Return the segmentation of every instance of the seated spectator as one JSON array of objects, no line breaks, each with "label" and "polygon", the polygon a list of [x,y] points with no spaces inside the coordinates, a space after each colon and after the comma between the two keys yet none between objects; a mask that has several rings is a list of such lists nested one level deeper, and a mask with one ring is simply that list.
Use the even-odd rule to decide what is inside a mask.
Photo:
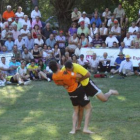
[{"label": "seated spectator", "polygon": [[50,23],[47,23],[45,28],[43,28],[42,33],[44,40],[48,39],[50,37],[50,33],[51,35],[53,31],[52,31]]},{"label": "seated spectator", "polygon": [[84,26],[86,27],[90,27],[90,19],[87,17],[85,16],[87,15],[85,11],[82,13],[82,18],[81,16],[78,22],[79,25],[81,21],[82,23],[84,20]]},{"label": "seated spectator", "polygon": [[121,46],[119,48],[121,53],[122,52],[123,52],[124,47],[125,48],[128,48],[123,41],[122,43],[121,41]]},{"label": "seated spectator", "polygon": [[102,26],[99,30],[100,35],[103,40],[105,41],[105,40],[108,35],[108,27],[107,29],[104,22],[102,22]]},{"label": "seated spectator", "polygon": [[[118,48],[118,46],[117,42],[113,42],[113,44],[112,48],[114,49]],[[123,45],[122,46],[123,48]]]},{"label": "seated spectator", "polygon": [[114,22],[114,26],[112,26],[111,31],[114,37],[115,36],[118,40],[120,43],[121,35],[121,29],[118,24],[118,21],[116,19]]},{"label": "seated spectator", "polygon": [[21,57],[21,52],[18,50],[17,45],[14,45],[13,48],[13,55],[18,63],[19,61],[20,63]]},{"label": "seated spectator", "polygon": [[121,62],[125,60],[124,55],[121,51],[118,55],[120,57],[117,57],[114,63],[115,67],[115,69],[111,69],[111,71],[109,71],[113,74],[119,73],[119,70]]},{"label": "seated spectator", "polygon": [[140,47],[140,32],[139,32],[135,35],[137,35],[135,39],[133,40],[133,44],[135,47],[137,43]]},{"label": "seated spectator", "polygon": [[41,34],[41,32],[38,25],[36,24],[32,30],[31,32],[32,34],[32,38],[35,39],[36,39],[38,34]]},{"label": "seated spectator", "polygon": [[75,32],[76,33],[77,33],[77,29],[76,25],[77,25],[74,21],[71,25],[71,26],[68,31],[69,36],[73,36]]},{"label": "seated spectator", "polygon": [[88,47],[88,43],[89,45],[88,40],[87,38],[86,38],[84,33],[81,33],[81,37],[80,41],[81,47],[85,47],[84,48]]},{"label": "seated spectator", "polygon": [[104,19],[104,24],[106,25],[108,20],[111,19],[111,11],[109,11],[109,8],[106,8],[104,12],[103,11],[102,16]]},{"label": "seated spectator", "polygon": [[106,52],[103,54],[103,58],[100,60],[99,61],[98,71],[103,72],[105,72],[106,75],[109,71],[110,73],[110,64],[111,60],[109,59],[108,58],[108,54]]},{"label": "seated spectator", "polygon": [[100,38],[98,32],[95,36],[95,37],[92,41],[92,43],[93,47],[98,48],[100,48],[102,46],[103,40]]},{"label": "seated spectator", "polygon": [[46,60],[45,64],[47,65],[45,66],[48,66],[50,62],[50,61],[54,60],[55,62],[55,57],[54,59],[53,54],[50,53]]},{"label": "seated spectator", "polygon": [[26,38],[27,40],[27,36],[30,32],[27,28],[27,24],[24,23],[23,25],[23,29],[20,30],[21,35],[23,40],[25,41]]},{"label": "seated spectator", "polygon": [[76,48],[74,53],[77,57],[78,58],[79,58],[81,50],[81,44],[79,43],[77,48]]},{"label": "seated spectator", "polygon": [[31,52],[29,52],[27,48],[24,48],[24,51],[22,53],[22,59],[24,59],[28,65],[28,62],[29,64],[31,60],[34,59],[34,58]]},{"label": "seated spectator", "polygon": [[23,21],[22,22],[22,26],[26,24],[27,26],[27,30],[29,30],[30,32],[31,28],[31,23],[29,19],[28,20],[28,15],[24,15]]},{"label": "seated spectator", "polygon": [[77,63],[77,57],[74,53],[72,56],[72,63]]},{"label": "seated spectator", "polygon": [[130,48],[132,46],[133,42],[132,40],[134,39],[130,38],[130,32],[129,34],[127,31],[126,36],[123,41],[124,42],[126,47]]},{"label": "seated spectator", "polygon": [[54,50],[53,54],[56,61],[59,62],[61,58],[61,53],[58,45],[57,42],[54,46]]},{"label": "seated spectator", "polygon": [[89,60],[89,65],[91,73],[96,74],[98,69],[99,61],[97,58],[96,53],[93,53],[92,58],[93,59]]},{"label": "seated spectator", "polygon": [[116,37],[114,36],[113,36],[112,32],[109,32],[109,36],[107,37],[105,41],[106,45],[110,48],[113,46],[113,42],[115,42],[119,43]]},{"label": "seated spectator", "polygon": [[97,14],[99,18],[101,15],[98,10],[98,8],[95,8],[93,13],[92,14],[92,15]]},{"label": "seated spectator", "polygon": [[31,12],[31,15],[32,21],[36,19],[37,16],[41,18],[41,13],[39,9],[38,10],[38,6],[35,6],[34,10]]},{"label": "seated spectator", "polygon": [[107,46],[106,46],[105,42],[103,42],[101,47],[99,48],[106,49]]},{"label": "seated spectator", "polygon": [[7,48],[6,46],[1,46],[1,49],[0,54],[8,53]]},{"label": "seated spectator", "polygon": [[59,34],[56,38],[56,42],[58,43],[61,54],[62,55],[66,54],[65,53],[65,46],[66,38],[63,34],[63,31],[61,30],[60,29]]},{"label": "seated spectator", "polygon": [[28,66],[27,69],[30,76],[30,79],[33,80],[39,79],[39,68],[36,64],[35,66],[35,60],[31,60],[31,62]]},{"label": "seated spectator", "polygon": [[65,55],[66,61],[71,61],[72,60],[69,54],[69,52],[65,52]]},{"label": "seated spectator", "polygon": [[66,59],[65,55],[62,55],[59,63],[60,64],[60,68],[62,68],[65,64],[67,60]]},{"label": "seated spectator", "polygon": [[91,25],[94,21],[96,23],[96,27],[100,28],[99,27],[101,26],[102,22],[100,18],[99,16],[98,18],[98,14],[94,14],[92,19],[91,19],[90,23]]},{"label": "seated spectator", "polygon": [[17,24],[13,25],[13,29],[12,31],[14,42],[17,38],[18,39],[19,34],[20,36],[20,31],[17,30],[17,25],[15,25]]},{"label": "seated spectator", "polygon": [[22,24],[23,23],[19,22],[18,17],[15,17],[15,19],[12,23],[12,25],[17,25],[17,29],[18,31],[22,28]]},{"label": "seated spectator", "polygon": [[114,21],[118,19],[115,19],[115,16],[111,16],[111,19],[109,19],[107,25],[110,30],[114,24]]},{"label": "seated spectator", "polygon": [[76,32],[72,35],[74,36],[70,36],[68,44],[69,44],[67,48],[71,55],[72,54],[73,54],[75,50],[76,49],[79,42],[79,38],[77,37],[77,33]]},{"label": "seated spectator", "polygon": [[137,28],[139,27],[137,27],[135,22],[132,22],[132,26],[130,28],[129,26],[128,32],[130,33],[130,37],[134,39],[135,37],[136,39],[136,35],[139,29]]},{"label": "seated spectator", "polygon": [[5,75],[0,69],[0,87],[4,87],[6,82]]},{"label": "seated spectator", "polygon": [[35,62],[39,62],[38,61],[42,56],[42,54],[39,48],[38,49],[38,44],[35,44],[33,50],[31,50],[31,52],[34,58]]},{"label": "seated spectator", "polygon": [[36,24],[38,25],[40,29],[42,28],[42,24],[40,20],[40,17],[38,16],[36,16],[35,20],[32,21],[32,27],[33,29]]},{"label": "seated spectator", "polygon": [[4,11],[2,18],[3,16],[3,19],[7,21],[10,17],[11,18],[15,17],[15,15],[13,11],[12,10],[10,4],[9,6],[8,4],[7,9],[8,10]]},{"label": "seated spectator", "polygon": [[93,22],[91,27],[90,30],[90,37],[93,39],[95,36],[95,34],[99,33],[99,29],[96,27],[96,23],[94,22]]},{"label": "seated spectator", "polygon": [[21,67],[20,65],[17,69],[17,74],[19,74],[21,78],[25,81],[30,80],[30,76],[27,71],[26,62],[25,61],[21,61]]},{"label": "seated spectator", "polygon": [[13,45],[14,47],[14,42],[12,41],[12,37],[10,35],[7,37],[7,41],[5,43],[6,48],[7,46],[7,51],[12,51]]},{"label": "seated spectator", "polygon": [[8,27],[11,26],[13,21],[12,22],[12,18],[8,18],[8,20],[4,22],[3,23],[2,29],[5,29],[8,25]]},{"label": "seated spectator", "polygon": [[136,49],[140,49],[140,44],[137,42],[135,43],[133,48]]},{"label": "seated spectator", "polygon": [[43,47],[44,42],[42,38],[41,34],[38,34],[36,39],[34,40],[34,44],[37,44],[39,49],[41,50]]},{"label": "seated spectator", "polygon": [[22,12],[22,8],[23,7],[19,6],[16,13],[15,12],[15,16],[19,18],[19,22],[23,22],[24,12]]},{"label": "seated spectator", "polygon": [[84,59],[84,55],[82,53],[77,61],[77,63],[87,69],[88,67],[88,62]]},{"label": "seated spectator", "polygon": [[124,76],[129,76],[134,75],[133,68],[133,64],[131,60],[130,62],[130,58],[132,58],[128,55],[126,55],[125,58],[127,60],[122,61],[120,65],[119,72],[121,74]]},{"label": "seated spectator", "polygon": [[6,27],[3,31],[2,29],[1,36],[1,43],[3,46],[8,36],[9,32],[9,27],[7,25]]},{"label": "seated spectator", "polygon": [[11,57],[11,62],[9,64],[9,68],[11,69],[10,73],[11,75],[15,75],[17,73],[17,69],[21,64],[21,63],[16,61],[15,57],[13,57],[15,56]]},{"label": "seated spectator", "polygon": [[46,45],[52,47],[50,48],[54,48],[54,46],[56,43],[56,41],[53,34],[50,34],[50,36],[46,41],[45,43]]},{"label": "seated spectator", "polygon": [[80,22],[80,26],[77,31],[77,33],[80,38],[82,32],[83,33],[84,33],[86,37],[89,35],[89,28],[84,26],[84,22]]},{"label": "seated spectator", "polygon": [[48,78],[50,78],[51,81],[52,79],[52,77],[53,73],[51,69],[50,70],[49,66],[46,67],[46,72],[45,72]]},{"label": "seated spectator", "polygon": [[42,56],[44,61],[46,61],[47,58],[49,54],[48,53],[48,48],[46,44],[44,44],[42,52]]},{"label": "seated spectator", "polygon": [[125,13],[124,9],[123,9],[121,4],[120,3],[116,9],[115,7],[114,14],[116,19],[120,22],[120,26],[123,27],[123,21],[124,23],[124,27],[127,27],[128,19],[128,17],[127,19]]},{"label": "seated spectator", "polygon": [[18,50],[22,52],[22,51],[25,46],[25,44],[24,39],[23,41],[21,34],[20,36],[19,34],[18,39],[15,40],[14,44],[17,46]]},{"label": "seated spectator", "polygon": [[27,37],[24,42],[25,42],[25,46],[30,52],[33,48],[34,44],[34,40],[32,39],[32,35],[29,33],[28,32]]},{"label": "seated spectator", "polygon": [[140,76],[140,63],[139,61],[137,70],[135,70],[135,75],[136,75]]},{"label": "seated spectator", "polygon": [[81,16],[81,12],[77,10],[79,9],[78,8],[74,8],[73,12],[71,14],[71,18],[73,22],[78,22]]}]

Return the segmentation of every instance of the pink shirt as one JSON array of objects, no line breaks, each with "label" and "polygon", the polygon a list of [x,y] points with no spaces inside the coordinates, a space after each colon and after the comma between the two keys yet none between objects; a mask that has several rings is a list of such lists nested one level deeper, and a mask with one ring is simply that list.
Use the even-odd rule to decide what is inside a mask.
[{"label": "pink shirt", "polygon": [[36,24],[37,24],[41,29],[42,25],[41,21],[38,21],[38,23],[35,19],[33,22],[32,20],[32,27],[33,29]]},{"label": "pink shirt", "polygon": [[18,31],[12,30],[14,40],[18,39],[19,34],[20,36],[20,31]]}]

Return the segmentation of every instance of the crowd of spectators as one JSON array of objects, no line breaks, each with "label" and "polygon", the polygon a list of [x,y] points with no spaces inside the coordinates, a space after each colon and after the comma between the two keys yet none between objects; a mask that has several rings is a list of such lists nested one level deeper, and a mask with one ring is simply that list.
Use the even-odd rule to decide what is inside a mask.
[{"label": "crowd of spectators", "polygon": [[[88,69],[93,73],[105,72],[106,73],[110,72],[113,74],[117,73],[121,73],[125,76],[134,74],[132,61],[131,63],[130,59],[130,55],[124,56],[123,51],[125,48],[136,49],[140,49],[140,9],[138,15],[138,20],[131,23],[131,25],[128,24],[129,20],[121,4],[119,4],[117,8],[116,7],[112,13],[107,7],[102,14],[96,8],[91,16],[93,17],[88,17],[87,12],[80,12],[76,7],[71,14],[71,26],[66,33],[62,30],[53,30],[50,23],[48,23],[43,27],[41,19],[41,13],[37,5],[31,13],[31,15],[27,15],[22,11],[22,7],[20,5],[17,9],[17,11],[13,11],[11,6],[9,4],[3,14],[0,14],[0,54],[12,53],[13,55],[9,63],[4,55],[0,59],[0,80],[6,79],[10,83],[18,82],[20,84],[26,84],[30,82],[30,80],[43,80],[51,81],[52,77],[52,73],[48,66],[49,62],[52,60],[56,60],[61,68],[67,60],[69,60],[75,63],[78,63]],[[105,49],[107,48],[112,49],[114,48],[120,50],[119,56],[116,60],[114,64],[116,67],[115,69],[111,69],[110,63],[111,59],[108,59],[108,55],[105,50],[103,55],[103,59],[99,60],[96,58],[98,54],[94,53],[91,60],[87,62],[84,58],[84,55],[80,53],[81,48],[90,48],[94,49],[100,48]],[[140,62],[138,65],[138,69],[135,74],[139,75],[140,69]]]}]

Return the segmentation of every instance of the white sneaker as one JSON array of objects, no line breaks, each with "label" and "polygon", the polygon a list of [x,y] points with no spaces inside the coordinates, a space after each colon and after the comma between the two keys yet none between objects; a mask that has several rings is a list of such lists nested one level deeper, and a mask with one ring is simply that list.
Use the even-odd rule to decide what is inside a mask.
[{"label": "white sneaker", "polygon": [[50,82],[52,80],[49,78],[47,78],[48,82]]},{"label": "white sneaker", "polygon": [[24,85],[24,82],[20,81],[17,83],[20,85]]},{"label": "white sneaker", "polygon": [[24,85],[28,85],[32,82],[30,81],[26,81],[25,83],[24,81]]},{"label": "white sneaker", "polygon": [[7,80],[6,84],[12,84],[12,82],[8,81]]}]

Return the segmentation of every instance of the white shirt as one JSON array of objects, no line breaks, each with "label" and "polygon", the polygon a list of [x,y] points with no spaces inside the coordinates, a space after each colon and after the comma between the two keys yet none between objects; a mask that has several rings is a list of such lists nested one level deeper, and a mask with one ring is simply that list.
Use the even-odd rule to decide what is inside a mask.
[{"label": "white shirt", "polygon": [[[132,33],[140,31],[139,30],[139,29],[136,25],[133,29],[133,27],[129,27],[128,32]],[[136,38],[136,35],[129,35],[133,38]]]},{"label": "white shirt", "polygon": [[33,21],[36,17],[37,16],[41,17],[41,14],[39,10],[37,11],[33,10],[31,13],[31,17]]},{"label": "white shirt", "polygon": [[23,19],[24,13],[23,12],[19,12],[21,13],[17,12],[15,13],[16,17],[20,18],[19,19],[19,22],[22,22],[23,21],[22,17]]},{"label": "white shirt", "polygon": [[78,59],[77,62],[79,65],[84,66],[85,64],[86,62],[87,64],[87,61],[83,59],[83,61],[80,60],[82,59]]},{"label": "white shirt", "polygon": [[130,47],[132,42],[132,40],[129,36],[129,38],[125,37],[123,41],[125,44],[125,46],[129,47],[128,46]]},{"label": "white shirt", "polygon": [[75,50],[74,54],[77,56],[79,56],[81,51],[82,50],[77,47]]},{"label": "white shirt", "polygon": [[122,61],[120,65],[119,72],[122,72],[122,69],[125,69],[133,71],[133,63],[131,61],[127,61],[125,60],[123,61]]},{"label": "white shirt", "polygon": [[9,33],[5,30],[4,29],[1,33],[1,39],[4,39],[6,37],[6,33]]},{"label": "white shirt", "polygon": [[3,69],[8,69],[9,67],[8,61],[7,63],[6,61],[4,65],[1,61],[0,63],[0,67],[5,68]]},{"label": "white shirt", "polygon": [[90,66],[93,68],[97,68],[99,64],[99,60],[96,58],[95,60],[91,59],[89,62]]},{"label": "white shirt", "polygon": [[[22,36],[22,34],[26,34],[30,33],[30,31],[26,29],[27,30],[21,29],[20,32]],[[25,40],[27,37],[28,36],[24,36],[21,38]]]},{"label": "white shirt", "polygon": [[107,58],[109,57],[105,58],[104,57],[99,61],[103,61],[102,65],[103,63],[103,66],[108,66],[106,64],[109,59]]},{"label": "white shirt", "polygon": [[[112,25],[111,32],[121,33],[121,28],[118,26],[116,29],[114,25],[113,27]],[[116,36],[118,35],[113,35]]]},{"label": "white shirt", "polygon": [[107,18],[111,18],[111,15],[110,17],[111,13],[109,10],[108,13],[105,12],[105,10],[102,14],[102,17],[105,17],[107,15]]},{"label": "white shirt", "polygon": [[46,71],[49,73],[53,73],[51,69],[50,69],[48,65],[46,68]]},{"label": "white shirt", "polygon": [[25,23],[27,26],[28,31],[31,27],[31,23],[30,20],[27,20],[27,22],[23,19],[22,23],[22,27]]},{"label": "white shirt", "polygon": [[85,27],[89,27],[87,26],[90,25],[90,21],[88,17],[82,18],[84,17],[81,17],[78,22],[79,23],[82,21],[84,21],[85,25]]},{"label": "white shirt", "polygon": [[108,47],[112,47],[113,46],[113,42],[117,42],[118,44],[118,41],[116,37],[114,36],[110,37],[112,38],[108,37],[106,38],[105,42]]},{"label": "white shirt", "polygon": [[95,34],[98,33],[98,28],[97,27],[93,30],[92,26],[90,29],[90,36],[93,37],[94,37]]},{"label": "white shirt", "polygon": [[[107,32],[108,30],[105,26],[104,28],[103,35],[107,35]],[[98,29],[100,30],[100,34],[102,32],[103,28]]]},{"label": "white shirt", "polygon": [[34,41],[34,44],[38,44],[39,46],[43,44],[44,44],[44,43],[43,39],[38,40],[38,39],[37,37]]},{"label": "white shirt", "polygon": [[18,50],[22,50],[22,46],[26,44],[25,43],[23,39],[19,42],[19,40],[17,38],[14,43],[16,45],[17,45]]},{"label": "white shirt", "polygon": [[27,74],[27,70],[26,66],[23,70],[20,65],[17,69],[17,73],[21,75],[21,76],[25,76],[23,75]]}]

